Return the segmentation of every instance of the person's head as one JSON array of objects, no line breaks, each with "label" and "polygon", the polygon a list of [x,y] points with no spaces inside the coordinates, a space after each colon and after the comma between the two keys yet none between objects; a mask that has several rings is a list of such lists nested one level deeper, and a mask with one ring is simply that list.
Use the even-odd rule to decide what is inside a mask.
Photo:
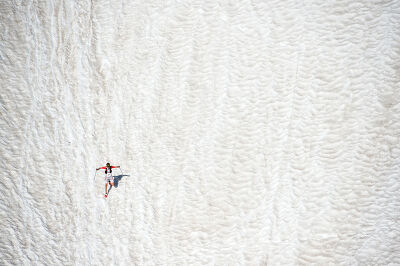
[{"label": "person's head", "polygon": [[110,167],[110,163],[106,163],[106,167]]}]

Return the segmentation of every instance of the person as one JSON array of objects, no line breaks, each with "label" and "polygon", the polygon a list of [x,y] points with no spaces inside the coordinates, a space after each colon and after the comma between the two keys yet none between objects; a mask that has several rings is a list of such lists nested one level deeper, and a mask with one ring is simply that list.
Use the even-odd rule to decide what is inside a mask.
[{"label": "person", "polygon": [[105,169],[105,198],[107,198],[108,194],[108,189],[107,191],[108,183],[110,186],[110,190],[114,183],[114,178],[112,174],[112,168],[120,168],[120,166],[111,166],[110,163],[107,163],[106,166],[101,167],[97,168],[96,167],[96,171],[101,169]]}]

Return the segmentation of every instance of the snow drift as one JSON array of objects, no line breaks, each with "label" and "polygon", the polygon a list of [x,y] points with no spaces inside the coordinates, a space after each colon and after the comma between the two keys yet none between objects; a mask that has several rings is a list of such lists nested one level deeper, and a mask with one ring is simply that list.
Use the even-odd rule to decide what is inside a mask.
[{"label": "snow drift", "polygon": [[[400,264],[400,192],[399,183],[400,161],[400,72],[400,1],[111,1],[26,1],[0,2],[0,81],[0,157],[2,161],[0,215],[0,265],[202,265],[377,265]],[[104,183],[101,171],[93,181],[96,168],[107,162],[121,166],[124,173],[114,170],[118,183],[107,200],[103,199]]]}]

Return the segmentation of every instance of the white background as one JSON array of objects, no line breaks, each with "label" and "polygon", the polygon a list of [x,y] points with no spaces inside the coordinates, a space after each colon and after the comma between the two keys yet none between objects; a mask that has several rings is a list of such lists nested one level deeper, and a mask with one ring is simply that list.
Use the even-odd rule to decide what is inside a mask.
[{"label": "white background", "polygon": [[[155,1],[33,1],[0,1],[0,169],[0,265],[351,265],[400,265],[400,1]],[[95,167],[104,166],[106,162],[121,166],[124,173],[114,170],[119,186],[112,189],[108,199],[104,199],[104,172],[99,171],[94,181]]]}]

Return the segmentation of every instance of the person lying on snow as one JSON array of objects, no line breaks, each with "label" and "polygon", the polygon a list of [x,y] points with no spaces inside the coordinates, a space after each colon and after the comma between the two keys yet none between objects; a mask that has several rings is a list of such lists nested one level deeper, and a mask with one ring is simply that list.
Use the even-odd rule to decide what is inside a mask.
[{"label": "person lying on snow", "polygon": [[106,166],[101,167],[97,168],[96,167],[96,171],[101,169],[105,169],[105,196],[107,199],[108,193],[107,187],[109,183],[110,185],[110,189],[114,184],[114,177],[112,175],[112,168],[120,168],[120,166],[111,166],[110,163],[107,163]]}]

